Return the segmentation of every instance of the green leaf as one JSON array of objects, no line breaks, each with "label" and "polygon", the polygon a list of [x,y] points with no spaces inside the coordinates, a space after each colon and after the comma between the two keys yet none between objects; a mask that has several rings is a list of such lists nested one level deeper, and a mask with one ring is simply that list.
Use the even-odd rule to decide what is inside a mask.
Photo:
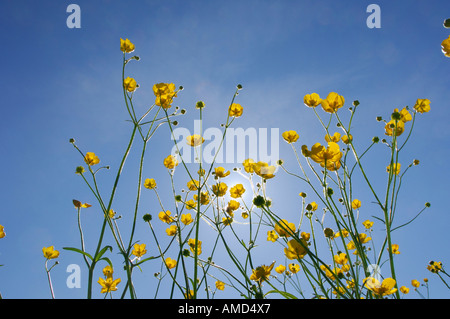
[{"label": "green leaf", "polygon": [[159,256],[156,257],[152,256],[154,257],[149,257],[142,260],[141,260],[134,265],[137,266],[149,260],[151,260],[161,257]]},{"label": "green leaf", "polygon": [[280,294],[287,299],[298,299],[297,297],[289,293],[282,291],[276,290],[272,290],[268,292],[264,295],[266,296],[271,293],[276,293]]},{"label": "green leaf", "polygon": [[92,260],[90,261],[93,261],[93,257],[89,254],[79,249],[71,247],[63,247],[63,249],[71,251],[77,252],[81,254],[86,256]]},{"label": "green leaf", "polygon": [[98,254],[95,259],[95,262],[97,262],[103,255],[108,249],[112,252],[112,247],[108,245],[109,246],[105,246]]},{"label": "green leaf", "polygon": [[112,263],[110,259],[106,257],[102,257],[104,258],[100,258],[99,261],[102,260],[106,261],[112,269],[113,267]]}]

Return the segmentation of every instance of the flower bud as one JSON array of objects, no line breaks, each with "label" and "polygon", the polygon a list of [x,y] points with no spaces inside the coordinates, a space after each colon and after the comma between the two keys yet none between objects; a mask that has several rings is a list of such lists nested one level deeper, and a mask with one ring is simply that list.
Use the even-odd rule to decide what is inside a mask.
[{"label": "flower bud", "polygon": [[444,27],[446,28],[450,28],[450,18],[449,18],[445,20],[443,24]]},{"label": "flower bud", "polygon": [[143,220],[146,222],[150,222],[152,220],[152,216],[150,214],[146,214],[143,216]]}]

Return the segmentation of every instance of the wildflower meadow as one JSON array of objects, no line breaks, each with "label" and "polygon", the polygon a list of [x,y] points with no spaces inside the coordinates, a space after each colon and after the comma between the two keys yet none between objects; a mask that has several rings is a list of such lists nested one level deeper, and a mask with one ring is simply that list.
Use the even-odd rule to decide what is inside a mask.
[{"label": "wildflower meadow", "polygon": [[[45,162],[53,163],[31,178],[16,175],[12,188],[34,183],[39,198],[26,191],[11,203],[26,210],[4,210],[0,217],[0,292],[3,299],[23,297],[13,286],[28,287],[24,298],[149,299],[437,299],[450,297],[446,228],[448,224],[445,196],[448,192],[445,144],[427,136],[449,135],[443,125],[449,99],[450,35],[448,19],[435,17],[450,8],[447,3],[414,4],[410,15],[427,15],[426,33],[411,39],[407,47],[392,45],[405,31],[400,27],[409,18],[401,16],[398,26],[389,13],[401,10],[390,4],[353,6],[349,10],[362,12],[353,26],[361,22],[361,37],[354,44],[361,57],[348,57],[333,43],[321,47],[313,40],[302,42],[287,66],[280,62],[259,72],[264,64],[289,54],[289,39],[279,39],[286,25],[278,26],[290,3],[272,4],[263,2],[255,11],[264,16],[274,14],[258,43],[281,51],[252,66],[252,58],[233,58],[208,62],[194,57],[220,53],[206,44],[196,47],[195,39],[205,37],[209,27],[216,32],[212,39],[220,43],[221,32],[230,37],[213,19],[196,21],[192,10],[203,3],[197,0],[178,13],[180,4],[160,6],[153,2],[149,7],[181,27],[173,29],[160,15],[154,16],[161,25],[158,30],[118,26],[93,32],[95,5],[81,2],[66,12],[67,26],[63,31],[73,32],[68,36],[73,43],[77,31],[86,37],[77,40],[88,62],[65,49],[59,59],[72,59],[67,65],[71,72],[59,72],[45,101],[57,100],[58,107],[81,105],[49,116],[57,118],[56,125],[40,121],[40,129],[59,139],[52,152],[38,152]],[[201,9],[221,21],[237,10],[239,28],[230,27],[244,47],[253,35],[244,17],[264,29],[264,23],[251,15],[250,6],[234,3]],[[368,72],[363,37],[379,32],[372,40],[387,44],[379,50],[385,69],[378,75],[376,63]],[[313,20],[302,29],[289,34],[312,32],[323,41],[332,36],[349,37],[333,30],[333,24]],[[336,74],[318,65],[336,55],[354,69]],[[438,75],[416,73],[397,77],[394,69],[402,62],[404,70],[430,69]],[[113,25],[121,11],[114,5],[103,13],[105,23]],[[33,284],[27,285],[19,273],[26,263],[32,263]],[[63,82],[72,76],[80,83],[76,96],[58,95],[73,90]],[[303,0],[295,8],[304,12],[310,3],[314,12],[322,12],[322,7]],[[26,244],[18,229],[33,226],[31,242]],[[52,57],[44,68],[50,70],[65,65]],[[15,165],[6,148],[3,170]],[[218,72],[203,82],[201,64],[206,69]],[[49,178],[52,169],[62,173],[52,175],[50,188],[36,181]],[[182,63],[192,63],[191,72],[177,73]],[[126,13],[136,13],[136,20],[145,18],[131,4]],[[50,143],[30,133],[26,138],[42,144]],[[28,148],[23,148],[18,163],[25,163]],[[87,63],[82,75],[75,71],[78,63]],[[155,40],[149,44],[147,34],[160,33]],[[322,52],[328,48],[325,56],[315,59],[316,50]],[[188,39],[184,49],[176,44],[183,38]],[[296,72],[301,72],[302,82],[293,81]],[[223,74],[227,81],[211,82]],[[338,18],[336,28],[347,29]],[[4,188],[4,202],[8,202],[8,188]],[[387,43],[375,37],[388,37],[394,34]],[[172,59],[180,53],[185,62]],[[12,101],[3,108],[16,108]],[[5,215],[22,214],[16,219]],[[229,38],[231,47],[239,45]],[[415,47],[420,53],[408,52]]]}]

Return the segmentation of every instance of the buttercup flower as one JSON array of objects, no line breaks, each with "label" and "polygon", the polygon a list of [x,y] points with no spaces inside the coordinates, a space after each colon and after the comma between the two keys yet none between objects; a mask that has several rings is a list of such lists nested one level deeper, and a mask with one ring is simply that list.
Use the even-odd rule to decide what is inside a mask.
[{"label": "buttercup flower", "polygon": [[197,203],[193,200],[191,200],[193,199],[189,200],[185,203],[186,205],[186,209],[190,210],[195,208],[197,207]]},{"label": "buttercup flower", "polygon": [[328,170],[333,171],[337,170],[341,167],[340,160],[343,155],[338,144],[334,142],[329,142],[327,149],[319,143],[314,144],[311,149],[311,151],[308,150],[307,146],[303,145],[302,148],[302,152],[305,157],[310,157],[314,162],[319,163],[322,167],[326,167]]},{"label": "buttercup flower", "polygon": [[322,100],[320,97],[317,93],[311,93],[313,94],[308,94],[304,96],[304,104],[309,107],[315,107],[319,105],[322,101]]},{"label": "buttercup flower", "polygon": [[243,108],[240,104],[234,103],[230,105],[229,110],[229,116],[232,117],[240,117],[243,113]]},{"label": "buttercup flower", "polygon": [[262,265],[252,270],[252,273],[249,279],[257,282],[260,284],[265,281],[268,281],[271,271],[273,268],[275,262],[273,262],[270,266]]},{"label": "buttercup flower", "polygon": [[[206,192],[201,192],[200,195],[200,204],[203,205],[207,205],[209,202],[209,194]],[[194,194],[193,197],[195,201],[198,201],[198,195],[196,194]]]},{"label": "buttercup flower", "polygon": [[412,120],[412,116],[409,112],[405,106],[400,112],[397,108],[395,110],[394,108],[394,113],[399,113],[400,115],[400,120],[405,123]]},{"label": "buttercup flower", "polygon": [[404,294],[408,294],[409,292],[409,288],[405,286],[401,286],[399,290]]},{"label": "buttercup flower", "polygon": [[334,259],[335,263],[342,265],[343,265],[347,264],[348,260],[347,256],[346,254],[341,252],[342,253],[338,253],[340,254],[334,256]]},{"label": "buttercup flower", "polygon": [[221,197],[225,195],[227,191],[228,187],[225,183],[221,182],[218,183],[212,186],[212,191],[216,196]]},{"label": "buttercup flower", "polygon": [[178,164],[178,162],[175,156],[171,155],[169,155],[169,156],[165,158],[163,163],[166,168],[171,169],[175,168]]},{"label": "buttercup flower", "polygon": [[214,173],[216,177],[220,178],[224,178],[228,176],[229,174],[230,176],[230,171],[226,171],[225,173],[225,168],[223,167],[216,167]]},{"label": "buttercup flower", "polygon": [[389,295],[395,293],[397,290],[397,288],[394,288],[396,284],[395,280],[391,278],[387,278],[382,281],[382,283],[380,283],[376,278],[370,277],[366,277],[363,281],[366,288],[372,291],[376,294],[382,296]]},{"label": "buttercup flower", "polygon": [[167,259],[166,257],[165,263],[168,268],[171,269],[175,268],[177,264],[176,260],[172,259],[169,256]]},{"label": "buttercup flower", "polygon": [[98,164],[100,162],[99,158],[94,154],[96,153],[91,152],[87,152],[84,158],[84,161],[90,166]]},{"label": "buttercup flower", "polygon": [[137,83],[135,79],[133,78],[128,77],[124,79],[123,84],[124,88],[129,92],[133,92],[135,91],[137,87]]},{"label": "buttercup flower", "polygon": [[294,233],[295,231],[295,225],[294,223],[290,223],[285,219],[283,219],[276,223],[274,227],[276,232],[277,232],[280,237],[290,237],[290,233]]},{"label": "buttercup flower", "polygon": [[[196,240],[192,238],[191,237],[188,241],[188,244],[192,252],[195,253]],[[197,255],[199,255],[203,252],[202,251],[201,247],[202,243],[201,241],[197,241]]]},{"label": "buttercup flower", "polygon": [[292,239],[286,244],[288,244],[288,248],[284,248],[284,252],[287,258],[291,260],[296,259],[301,259],[306,255],[308,251],[306,247],[307,247],[307,243],[303,238],[299,240],[302,242],[300,244],[296,239]]},{"label": "buttercup flower", "polygon": [[168,224],[172,223],[174,220],[171,216],[171,212],[167,210],[168,211],[161,211],[158,216],[160,220]]},{"label": "buttercup flower", "polygon": [[385,135],[392,136],[395,134],[395,136],[399,136],[404,132],[405,128],[404,122],[400,120],[396,120],[392,119],[392,120],[388,122],[385,126]]},{"label": "buttercup flower", "polygon": [[288,266],[289,270],[294,274],[300,271],[300,266],[298,264],[290,263]]},{"label": "buttercup flower", "polygon": [[199,181],[195,180],[190,180],[189,182],[188,180],[187,186],[189,190],[194,191],[198,189],[199,185]]},{"label": "buttercup flower", "polygon": [[234,200],[230,200],[228,203],[227,209],[227,213],[229,213],[235,211],[240,208],[240,203],[238,201]]},{"label": "buttercup flower", "polygon": [[442,51],[446,57],[450,57],[450,35],[448,38],[443,40],[441,44]]},{"label": "buttercup flower", "polygon": [[430,261],[428,266],[427,267],[428,270],[433,273],[437,273],[442,270],[442,262],[440,262]]},{"label": "buttercup flower", "polygon": [[420,287],[420,282],[417,280],[412,280],[411,283],[413,287],[418,288]]},{"label": "buttercup flower", "polygon": [[374,223],[375,222],[369,221],[371,220],[367,220],[362,223],[365,228],[367,229],[371,229]]},{"label": "buttercup flower", "polygon": [[166,229],[166,232],[168,236],[172,236],[176,235],[177,230],[177,226],[175,225],[174,225],[170,226],[170,227]]},{"label": "buttercup flower", "polygon": [[244,170],[248,173],[254,173],[253,166],[253,165],[255,162],[251,159],[247,159],[243,162]]},{"label": "buttercup flower", "polygon": [[339,142],[340,138],[341,138],[341,134],[338,132],[336,132],[332,135],[334,136],[330,136],[328,133],[325,137],[325,140],[328,142],[335,142],[335,143]]},{"label": "buttercup flower", "polygon": [[[393,174],[398,175],[400,173],[401,165],[400,163],[394,163],[393,166],[392,171],[393,169]],[[390,172],[391,168],[390,164],[389,166],[386,167],[386,171],[389,172]]]},{"label": "buttercup flower", "polygon": [[352,207],[353,209],[357,209],[361,207],[361,201],[357,199],[356,199],[352,201]]},{"label": "buttercup flower", "polygon": [[83,203],[77,200],[73,199],[73,203],[76,208],[88,208],[92,206],[93,205],[91,205],[87,203]]},{"label": "buttercup flower", "polygon": [[105,277],[112,277],[113,273],[113,268],[109,265],[108,265],[104,267],[102,271]]},{"label": "buttercup flower", "polygon": [[0,225],[0,238],[4,238],[6,235],[5,231],[4,230],[4,226]]},{"label": "buttercup flower", "polygon": [[347,135],[342,136],[342,138],[341,139],[344,144],[348,144],[352,142],[353,140],[353,138],[351,134]]},{"label": "buttercup flower", "polygon": [[192,223],[193,221],[192,217],[190,213],[186,214],[182,214],[181,217],[181,221],[184,225],[188,225]]},{"label": "buttercup flower", "polygon": [[399,247],[399,245],[397,244],[392,244],[392,253],[395,254],[400,254]]},{"label": "buttercup flower", "polygon": [[134,51],[135,49],[135,45],[132,43],[131,43],[129,39],[125,39],[124,41],[121,37],[120,42],[120,48],[122,52],[126,53],[130,53]]},{"label": "buttercup flower", "polygon": [[279,266],[275,268],[275,271],[280,274],[283,274],[281,273],[285,272],[286,268],[285,266],[280,264]]},{"label": "buttercup flower", "polygon": [[245,189],[242,184],[236,184],[235,186],[231,187],[230,192],[230,196],[233,198],[240,198],[245,193]]},{"label": "buttercup flower", "polygon": [[177,96],[177,94],[175,90],[175,85],[172,83],[158,83],[153,86],[153,91],[156,98],[155,99],[155,104],[162,107],[166,109],[170,108],[173,101],[173,98]]},{"label": "buttercup flower", "polygon": [[225,287],[225,284],[222,282],[218,280],[218,281],[215,282],[215,285],[217,289],[223,291]]},{"label": "buttercup flower", "polygon": [[112,277],[107,277],[106,280],[100,277],[98,281],[98,283],[102,286],[101,293],[106,293],[117,290],[117,286],[121,281],[121,279],[119,278],[115,280],[114,281]]},{"label": "buttercup flower", "polygon": [[253,171],[259,176],[265,179],[269,179],[275,177],[274,173],[276,169],[275,166],[269,166],[268,163],[260,161],[258,162],[253,164]]},{"label": "buttercup flower", "polygon": [[428,99],[417,99],[415,106],[414,104],[414,108],[417,112],[421,113],[425,113],[430,111],[430,100]]},{"label": "buttercup flower", "polygon": [[199,146],[200,145],[204,143],[205,139],[201,136],[197,134],[196,134],[189,136],[185,139],[187,139],[187,144],[193,147]]},{"label": "buttercup flower", "polygon": [[59,251],[55,250],[53,245],[49,247],[43,247],[43,249],[42,249],[44,257],[49,260],[52,259],[58,258],[59,256]]},{"label": "buttercup flower", "polygon": [[321,104],[324,111],[329,113],[333,113],[335,112],[344,105],[345,101],[344,97],[334,92],[332,92],[328,94],[327,98],[321,101]]},{"label": "buttercup flower", "polygon": [[231,217],[223,217],[222,220],[222,224],[223,222],[224,226],[228,226],[231,225],[232,221],[233,223],[233,218]]},{"label": "buttercup flower", "polygon": [[306,210],[311,211],[316,211],[318,207],[318,204],[316,202],[312,202],[310,203],[306,206]]},{"label": "buttercup flower", "polygon": [[293,143],[297,141],[299,137],[298,133],[297,132],[293,130],[289,130],[282,133],[282,136],[284,140],[288,143]]},{"label": "buttercup flower", "polygon": [[153,178],[149,179],[147,178],[144,182],[144,187],[148,189],[153,189],[157,187],[156,182]]},{"label": "buttercup flower", "polygon": [[267,241],[270,241],[275,242],[278,238],[278,237],[277,233],[273,230],[267,232]]},{"label": "buttercup flower", "polygon": [[136,243],[132,252],[132,254],[139,258],[143,256],[147,252],[146,248],[146,244],[138,244]]}]

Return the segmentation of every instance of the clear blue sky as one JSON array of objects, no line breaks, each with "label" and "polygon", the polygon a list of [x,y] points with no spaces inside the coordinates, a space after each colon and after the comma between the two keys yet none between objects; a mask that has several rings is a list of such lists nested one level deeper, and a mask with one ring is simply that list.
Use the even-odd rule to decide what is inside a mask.
[{"label": "clear blue sky", "polygon": [[[383,125],[375,121],[376,116],[389,116],[393,109],[413,105],[417,98],[429,98],[432,112],[419,116],[413,136],[403,155],[406,163],[417,157],[422,163],[405,178],[397,216],[399,223],[409,220],[428,200],[432,207],[415,222],[394,234],[402,254],[398,256],[399,284],[410,286],[410,279],[430,278],[430,297],[449,298],[449,291],[425,268],[429,260],[440,260],[446,265],[450,264],[448,229],[450,222],[447,200],[449,189],[448,159],[450,82],[450,60],[441,53],[440,44],[450,33],[441,23],[450,16],[450,3],[444,1],[128,1],[74,1],[81,7],[81,29],[69,29],[66,25],[68,1],[1,1],[0,6],[0,26],[3,49],[0,54],[3,64],[0,138],[2,142],[0,180],[1,222],[7,235],[0,243],[0,291],[5,298],[50,298],[41,247],[52,245],[61,252],[60,264],[51,271],[57,298],[85,298],[87,271],[82,267],[82,289],[66,288],[67,266],[74,263],[84,265],[79,255],[61,249],[65,246],[78,246],[79,242],[72,199],[95,204],[95,200],[74,170],[81,163],[79,155],[69,143],[69,138],[75,138],[81,149],[97,153],[104,164],[116,168],[130,134],[121,88],[121,65],[120,38],[130,38],[142,60],[130,65],[128,71],[141,84],[134,101],[141,112],[153,102],[152,84],[162,82],[172,82],[185,88],[177,100],[178,105],[189,110],[181,125],[191,129],[196,115],[192,108],[199,99],[206,102],[205,126],[218,127],[237,83],[241,83],[244,89],[237,99],[245,108],[243,117],[236,122],[236,127],[279,128],[280,132],[293,129],[300,133],[299,145],[323,141],[323,134],[311,111],[303,105],[303,96],[314,91],[325,97],[332,90],[346,97],[346,107],[354,100],[362,102],[353,129],[355,134],[368,139],[360,147],[367,146],[373,136],[383,136]],[[298,218],[299,191],[307,191],[299,181],[280,172],[272,184],[268,187],[275,206],[288,219]],[[164,188],[169,184],[161,163],[173,147],[167,128],[162,128],[150,143],[151,152],[146,161],[145,177],[155,177]],[[124,215],[130,215],[132,206],[127,198],[134,199],[138,149],[131,155],[115,210]],[[100,220],[97,204],[82,215],[89,250],[93,251]],[[143,273],[136,273],[138,296],[152,298],[156,269],[148,264]],[[371,29],[366,26],[366,7],[375,2],[381,7],[381,29]],[[290,147],[280,139],[280,155],[291,169],[296,166]],[[139,220],[136,237],[151,244],[151,236],[145,224]],[[152,197],[145,197],[139,217],[147,212],[158,213]],[[104,193],[110,193],[113,172],[103,172]],[[386,163],[377,156],[367,159],[367,164],[382,170]],[[260,250],[255,257],[255,264],[272,263]],[[362,186],[359,196],[369,209],[371,198]],[[380,144],[374,154],[388,153]],[[369,218],[375,211],[374,207],[366,212]]]}]

